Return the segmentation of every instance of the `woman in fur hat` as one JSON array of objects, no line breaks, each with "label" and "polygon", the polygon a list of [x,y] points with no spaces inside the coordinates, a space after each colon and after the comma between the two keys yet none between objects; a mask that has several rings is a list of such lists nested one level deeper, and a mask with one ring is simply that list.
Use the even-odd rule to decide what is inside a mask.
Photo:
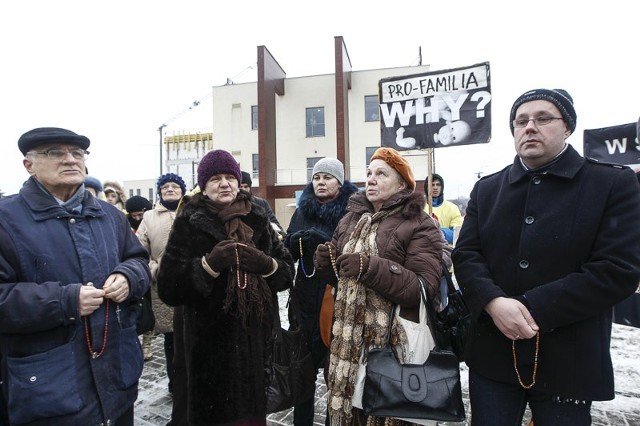
[{"label": "woman in fur hat", "polygon": [[[319,324],[320,312],[326,285],[326,280],[314,274],[313,256],[318,245],[330,241],[336,226],[345,213],[348,198],[359,189],[349,181],[344,181],[344,166],[339,160],[332,158],[323,158],[314,165],[311,182],[304,189],[290,223],[284,243],[298,262],[295,287],[300,303],[302,325],[307,331],[316,369],[325,367],[327,349],[320,337]],[[314,419],[314,397],[294,407],[294,425],[299,426],[312,426]],[[316,370],[314,376],[318,375]]]},{"label": "woman in fur hat", "polygon": [[[337,286],[327,386],[329,391],[327,402],[331,425],[400,425],[406,423],[398,419],[366,417],[361,409],[363,384],[359,371],[369,347],[381,347],[386,344],[388,320],[392,306],[401,305],[400,316],[416,323],[419,319],[420,287],[418,275],[426,280],[431,299],[436,296],[441,272],[443,237],[436,223],[424,212],[425,198],[422,193],[415,193],[415,182],[410,164],[394,149],[380,147],[374,154],[367,169],[366,189],[351,196],[347,208],[347,212],[338,225],[330,243],[319,245],[316,252],[316,272]],[[395,345],[406,343],[406,334],[398,322],[393,322],[392,340]],[[351,356],[352,352],[361,354],[356,361]]]},{"label": "woman in fur hat", "polygon": [[108,203],[118,207],[121,211],[126,212],[125,204],[127,200],[123,187],[118,183],[114,181],[105,181],[103,185],[104,190],[105,198]]},{"label": "woman in fur hat", "polygon": [[188,390],[187,405],[189,425],[266,425],[266,411],[265,370],[268,340],[273,332],[274,316],[278,314],[277,292],[290,288],[293,280],[293,260],[261,209],[256,209],[248,193],[239,191],[241,172],[238,164],[230,153],[215,149],[203,157],[198,166],[198,183],[201,190],[181,206],[176,218],[159,268],[158,289],[160,298],[170,306],[182,305]]}]

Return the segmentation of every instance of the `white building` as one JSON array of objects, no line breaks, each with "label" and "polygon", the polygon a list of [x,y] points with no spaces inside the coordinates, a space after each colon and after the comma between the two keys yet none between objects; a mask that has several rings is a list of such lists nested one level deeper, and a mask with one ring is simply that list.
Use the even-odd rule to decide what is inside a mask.
[{"label": "white building", "polygon": [[[164,142],[166,159],[164,170],[180,174],[189,187],[193,186],[199,158],[211,149],[223,149],[231,152],[244,170],[253,174],[253,192],[269,201],[283,226],[287,227],[295,206],[295,194],[309,182],[314,164],[323,157],[336,157],[345,164],[345,178],[360,186],[364,185],[369,157],[381,144],[378,100],[379,80],[385,78],[427,72],[428,66],[406,67],[359,71],[352,71],[351,63],[342,37],[335,38],[335,73],[331,74],[292,78],[286,78],[286,73],[264,46],[258,46],[258,73],[257,82],[212,87],[213,118],[213,135],[203,134],[165,137]],[[422,151],[407,151],[403,153],[411,163],[417,179],[427,174],[427,157]]]}]

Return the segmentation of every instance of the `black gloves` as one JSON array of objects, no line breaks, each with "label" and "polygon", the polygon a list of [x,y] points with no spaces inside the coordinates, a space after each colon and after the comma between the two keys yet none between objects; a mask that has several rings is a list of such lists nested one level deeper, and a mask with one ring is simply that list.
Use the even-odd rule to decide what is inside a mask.
[{"label": "black gloves", "polygon": [[339,273],[341,277],[352,277],[358,279],[367,271],[369,264],[369,256],[364,253],[352,253],[348,254],[342,254],[337,258],[336,262]]},{"label": "black gloves", "polygon": [[220,242],[215,246],[213,248],[210,253],[205,256],[205,259],[208,265],[216,272],[220,272],[236,264],[236,248],[237,242],[233,240],[225,240]]},{"label": "black gloves", "polygon": [[240,261],[240,269],[247,272],[263,275],[269,274],[274,268],[274,264],[272,258],[257,248],[238,243],[238,249]]},{"label": "black gloves", "polygon": [[[291,254],[294,259],[298,259],[300,256],[300,251],[299,240],[303,235],[306,231],[299,231],[289,234],[285,237],[287,246]],[[303,244],[304,246],[304,241]]]},{"label": "black gloves", "polygon": [[310,245],[311,243],[315,248],[319,244],[323,244],[323,243],[331,241],[331,236],[327,234],[312,227],[305,233],[305,237],[303,240],[303,244],[307,238]]},{"label": "black gloves", "polygon": [[300,240],[302,240],[302,254],[304,254],[307,259],[313,254],[318,244],[322,244],[331,240],[330,236],[325,233],[314,228],[309,228],[311,229],[297,231],[292,234],[287,235],[287,247],[294,258],[297,259],[301,257]]}]

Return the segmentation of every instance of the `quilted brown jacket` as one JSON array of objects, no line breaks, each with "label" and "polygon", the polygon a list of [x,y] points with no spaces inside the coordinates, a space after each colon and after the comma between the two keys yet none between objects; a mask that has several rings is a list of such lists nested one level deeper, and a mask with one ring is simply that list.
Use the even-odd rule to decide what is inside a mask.
[{"label": "quilted brown jacket", "polygon": [[[425,203],[424,195],[406,190],[396,194],[384,203],[381,210],[390,209],[403,205],[402,210],[383,219],[378,228],[376,238],[378,249],[378,256],[370,256],[369,267],[359,280],[364,284],[392,302],[400,305],[402,317],[417,322],[419,310],[420,296],[417,275],[424,277],[429,285],[430,296],[436,294],[440,278],[443,243],[442,233],[436,223],[423,210]],[[350,198],[346,214],[339,223],[334,233],[332,241],[340,254],[348,241],[360,217],[367,212],[373,213],[373,207],[367,199],[364,192],[359,192]]]}]

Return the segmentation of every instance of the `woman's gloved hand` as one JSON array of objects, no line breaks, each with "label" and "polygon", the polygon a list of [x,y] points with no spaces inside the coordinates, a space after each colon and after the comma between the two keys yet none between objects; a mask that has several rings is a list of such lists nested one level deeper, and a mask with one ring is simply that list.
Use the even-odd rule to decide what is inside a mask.
[{"label": "woman's gloved hand", "polygon": [[331,257],[335,260],[338,256],[337,248],[331,243],[327,243],[318,245],[315,253],[314,260],[314,264],[316,268],[321,270],[333,268]]},{"label": "woman's gloved hand", "polygon": [[237,242],[233,240],[224,240],[215,245],[209,254],[205,255],[205,259],[210,268],[217,272],[221,272],[236,264],[237,259],[236,258],[236,250]]},{"label": "woman's gloved hand", "polygon": [[358,279],[368,270],[369,262],[369,256],[364,253],[350,253],[341,255],[337,258],[336,262],[339,273],[341,277],[352,277]]},{"label": "woman's gloved hand", "polygon": [[242,244],[238,244],[238,249],[240,261],[240,269],[247,272],[263,275],[269,274],[274,268],[273,258],[256,248]]},{"label": "woman's gloved hand", "polygon": [[303,238],[303,236],[306,231],[302,230],[293,233],[286,236],[286,243],[287,247],[291,254],[294,259],[298,259],[300,256],[300,238]]}]

